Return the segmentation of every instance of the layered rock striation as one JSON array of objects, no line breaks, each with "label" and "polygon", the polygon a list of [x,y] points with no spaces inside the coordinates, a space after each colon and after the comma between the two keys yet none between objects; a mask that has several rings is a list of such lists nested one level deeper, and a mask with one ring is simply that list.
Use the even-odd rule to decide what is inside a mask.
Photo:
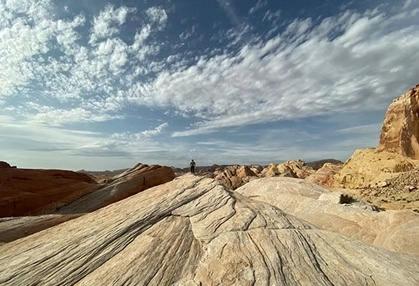
[{"label": "layered rock striation", "polygon": [[0,246],[0,285],[7,285],[315,285],[419,285],[419,258],[412,256],[399,254],[376,248],[333,232],[322,230],[282,211],[276,206],[237,192],[228,191],[213,179],[185,175],[170,182],[150,189],[91,213],[14,242]]}]

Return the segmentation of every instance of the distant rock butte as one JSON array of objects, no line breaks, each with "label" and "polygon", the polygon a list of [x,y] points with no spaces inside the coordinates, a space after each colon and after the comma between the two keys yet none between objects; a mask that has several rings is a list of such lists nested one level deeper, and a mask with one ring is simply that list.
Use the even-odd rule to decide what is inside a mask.
[{"label": "distant rock butte", "polygon": [[314,227],[270,204],[236,192],[229,191],[212,179],[185,175],[165,184],[147,190],[94,212],[13,242],[0,246],[0,285],[199,285],[419,285],[419,258],[379,249],[358,241],[349,239],[339,234]]},{"label": "distant rock butte", "polygon": [[28,169],[6,168],[0,172],[0,217],[32,215],[54,213],[82,213],[91,211],[127,197],[150,187],[170,181],[174,178],[174,173],[169,167],[151,166],[140,164],[113,178],[107,180],[106,183],[98,184],[90,175],[70,171],[56,170],[44,170]]},{"label": "distant rock butte", "polygon": [[419,160],[419,84],[416,87],[410,90],[405,94],[394,100],[389,107],[385,116],[380,138],[380,144],[377,149],[380,151],[394,152],[414,159]]}]

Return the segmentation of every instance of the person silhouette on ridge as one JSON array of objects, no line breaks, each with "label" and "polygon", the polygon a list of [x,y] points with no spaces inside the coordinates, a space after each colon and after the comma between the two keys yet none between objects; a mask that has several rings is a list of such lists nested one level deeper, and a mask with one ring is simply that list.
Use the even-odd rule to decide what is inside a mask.
[{"label": "person silhouette on ridge", "polygon": [[190,172],[193,174],[195,174],[195,168],[196,164],[194,160],[192,159],[190,163]]}]

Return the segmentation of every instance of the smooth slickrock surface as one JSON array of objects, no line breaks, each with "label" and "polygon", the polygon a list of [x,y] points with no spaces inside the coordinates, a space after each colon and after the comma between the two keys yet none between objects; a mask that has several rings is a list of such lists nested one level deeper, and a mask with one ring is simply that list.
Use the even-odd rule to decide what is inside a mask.
[{"label": "smooth slickrock surface", "polygon": [[152,188],[99,210],[19,240],[0,246],[0,285],[203,285],[419,285],[419,258],[385,251],[345,237],[335,233],[317,229],[269,204],[229,191],[211,179],[185,175],[166,184]]},{"label": "smooth slickrock surface", "polygon": [[[9,242],[69,220],[140,192],[148,188],[168,182],[174,178],[174,174],[170,167],[154,166],[140,164],[112,178],[99,185],[87,175],[69,171],[45,170],[11,169],[15,171],[0,174],[0,214],[7,217],[0,219],[0,242]],[[33,216],[19,216],[23,214],[29,214]]]},{"label": "smooth slickrock surface", "polygon": [[159,185],[173,180],[175,177],[173,170],[169,167],[154,165],[150,166],[142,164],[138,164],[132,168],[114,177],[106,182],[106,185],[93,192],[90,193],[64,206],[57,209],[56,213],[82,213],[94,211],[102,207],[128,197],[151,187]]},{"label": "smooth slickrock surface", "polygon": [[236,190],[238,193],[258,201],[269,203],[283,210],[320,228],[343,234],[348,237],[390,250],[419,256],[419,215],[411,211],[390,211],[380,212],[374,211],[366,205],[356,203],[351,205],[339,204],[339,194],[327,190],[321,187],[303,180],[291,178],[266,178],[253,181]]},{"label": "smooth slickrock surface", "polygon": [[385,116],[380,138],[380,144],[377,150],[397,153],[414,159],[419,160],[419,84],[416,88],[410,89],[407,93],[396,99],[393,102],[389,107]]},{"label": "smooth slickrock surface", "polygon": [[22,217],[0,218],[0,243],[5,243],[10,242],[37,232],[56,225],[80,216],[83,214],[58,215],[60,214],[50,214],[48,215],[32,216]]}]

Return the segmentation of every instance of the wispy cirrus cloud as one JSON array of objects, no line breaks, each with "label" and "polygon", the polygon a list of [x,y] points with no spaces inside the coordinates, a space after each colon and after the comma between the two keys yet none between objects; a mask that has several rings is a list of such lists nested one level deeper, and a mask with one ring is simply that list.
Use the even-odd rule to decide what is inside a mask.
[{"label": "wispy cirrus cloud", "polygon": [[288,119],[294,119],[327,114],[338,111],[383,109],[390,99],[415,83],[419,74],[419,66],[411,63],[412,59],[419,58],[419,22],[413,20],[419,16],[419,6],[394,12],[368,11],[362,14],[347,11],[335,17],[327,18],[318,23],[310,19],[294,20],[282,34],[267,41],[257,40],[244,46],[236,53],[227,53],[208,58],[203,56],[197,64],[174,72],[163,72],[141,92],[137,92],[136,103],[143,104],[174,107],[182,113],[195,115],[199,120],[188,130],[176,132],[172,136],[187,136],[212,132],[222,128]]}]

